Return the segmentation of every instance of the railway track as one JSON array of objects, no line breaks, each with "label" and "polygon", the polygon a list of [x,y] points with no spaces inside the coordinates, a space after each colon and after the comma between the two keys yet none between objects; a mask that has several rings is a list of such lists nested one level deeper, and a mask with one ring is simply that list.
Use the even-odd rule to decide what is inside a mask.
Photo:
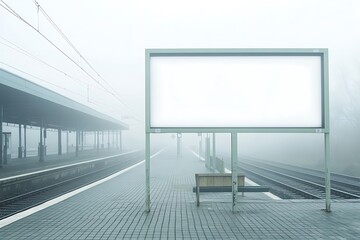
[{"label": "railway track", "polygon": [[[243,172],[252,180],[262,185],[268,185],[270,188],[272,193],[284,199],[324,199],[325,195],[324,176],[321,176],[321,171],[315,171],[312,173],[302,168],[297,169],[294,165],[288,168],[282,167],[268,163],[264,163],[252,160],[251,163],[247,161],[243,161],[239,162],[239,170]],[[350,176],[346,176],[346,181],[341,181],[340,177],[335,176],[331,183],[331,197],[334,199],[355,199],[360,198],[359,187],[356,183],[356,178],[350,178]]]},{"label": "railway track", "polygon": [[[12,196],[6,199],[0,201],[0,219],[3,219],[17,213],[33,207],[64,194],[84,186],[101,179],[106,177],[116,172],[131,166],[143,160],[143,153],[138,151],[133,153],[132,153],[125,156],[117,157],[120,160],[115,163],[106,165],[99,169],[62,181],[37,189],[18,195]],[[44,172],[44,176],[49,173]],[[59,171],[63,170],[60,167]],[[16,182],[12,183],[16,185]],[[36,176],[37,178],[40,176]]]},{"label": "railway track", "polygon": [[[324,172],[317,170],[311,169],[285,164],[270,162],[255,161],[251,161],[251,164],[260,167],[265,168],[282,173],[289,174],[293,176],[307,180],[319,184],[324,184],[325,180],[324,176]],[[333,173],[331,175],[331,187],[342,191],[347,192],[356,196],[360,196],[360,178]],[[245,163],[250,164],[247,160]]]}]

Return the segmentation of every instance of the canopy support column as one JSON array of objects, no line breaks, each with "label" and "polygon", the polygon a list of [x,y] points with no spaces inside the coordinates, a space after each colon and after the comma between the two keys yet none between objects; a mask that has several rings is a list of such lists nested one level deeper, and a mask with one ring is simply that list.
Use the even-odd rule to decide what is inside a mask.
[{"label": "canopy support column", "polygon": [[119,130],[119,148],[121,153],[123,151],[122,138],[122,132],[123,131]]},{"label": "canopy support column", "polygon": [[79,137],[80,133],[79,130],[76,130],[76,143],[75,156],[78,157],[79,155],[79,145],[80,135]]},{"label": "canopy support column", "polygon": [[39,162],[44,162],[44,152],[43,137],[43,130],[44,132],[45,133],[43,125],[43,121],[41,121],[40,132],[40,136],[39,151]]},{"label": "canopy support column", "polygon": [[108,130],[108,150],[110,150],[110,144],[111,146],[110,141],[110,130]]},{"label": "canopy support column", "polygon": [[81,140],[81,151],[85,150],[84,149],[84,131],[81,131],[81,136],[80,134]]},{"label": "canopy support column", "polygon": [[18,152],[18,158],[22,158],[22,139],[21,128],[21,124],[19,124],[18,128],[19,126],[18,134],[19,132],[19,137]]},{"label": "canopy support column", "polygon": [[66,150],[68,154],[69,152],[69,131],[66,131]]},{"label": "canopy support column", "polygon": [[27,156],[27,148],[26,133],[26,127],[25,123],[23,127],[24,129],[24,151],[23,149],[24,153],[24,158],[28,157]]},{"label": "canopy support column", "polygon": [[103,150],[104,146],[104,132],[103,130],[101,136],[102,134],[102,142],[101,147]]},{"label": "canopy support column", "polygon": [[60,128],[58,130],[58,155],[62,155],[62,134],[61,136],[62,132]]},{"label": "canopy support column", "polygon": [[96,135],[96,131],[94,131],[94,149],[98,148],[97,147]]},{"label": "canopy support column", "polygon": [[96,132],[97,138],[97,142],[96,149],[97,147],[97,152],[99,152],[99,145],[100,147],[99,138],[99,131]]}]

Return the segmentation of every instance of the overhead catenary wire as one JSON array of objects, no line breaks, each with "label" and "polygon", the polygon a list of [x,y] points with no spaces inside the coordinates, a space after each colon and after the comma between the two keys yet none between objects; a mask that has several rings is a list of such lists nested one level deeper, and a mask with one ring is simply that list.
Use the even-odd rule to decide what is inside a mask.
[{"label": "overhead catenary wire", "polygon": [[102,91],[106,92],[104,89],[91,84],[87,81],[83,80],[79,78],[76,78],[70,74],[52,65],[31,53],[22,48],[14,43],[1,36],[0,37],[1,39],[7,42],[5,43],[0,41],[0,45],[1,44],[11,49],[29,57],[53,69],[69,78],[79,82],[87,86],[91,85],[91,87],[95,88]]},{"label": "overhead catenary wire", "polygon": [[[22,70],[18,68],[8,64],[1,61],[0,60],[0,64],[1,64],[8,67],[13,69],[24,74],[36,79],[42,82],[46,83],[55,87],[69,92],[79,96],[87,99],[88,96],[86,96],[77,92],[73,91],[68,88],[63,87],[53,83],[35,75]],[[90,99],[89,103],[104,108],[104,107],[111,111],[112,112],[118,112],[118,108],[117,110],[113,105],[105,104],[99,101],[97,101],[94,99]],[[135,118],[136,121],[141,122],[143,122],[136,119]]]},{"label": "overhead catenary wire", "polygon": [[[86,98],[87,100],[87,96],[84,95],[77,92],[73,91],[68,88],[63,87],[53,83],[35,75],[22,70],[18,68],[8,64],[1,61],[0,60],[0,64],[4,65],[17,71],[32,77],[40,81],[48,84],[60,89],[70,92],[83,98]],[[119,110],[112,106],[114,105],[103,104],[105,103],[103,103],[92,99],[88,102],[90,103],[101,107],[105,107],[113,111],[117,111]],[[135,120],[137,120],[136,118]]]},{"label": "overhead catenary wire", "polygon": [[[81,53],[69,39],[61,30],[42,7],[36,0],[32,0],[38,8],[43,13],[45,17],[49,22],[55,29],[71,47],[84,61],[94,72],[101,80],[103,80],[112,92],[109,91],[109,93],[125,106],[129,108],[130,111],[132,111],[131,109],[123,98],[116,92],[111,84],[99,74],[96,70],[90,63]],[[96,82],[100,85],[102,85],[100,82]],[[102,86],[102,87],[108,91],[104,86]]]},{"label": "overhead catenary wire", "polygon": [[69,74],[62,70],[50,64],[34,55],[22,48],[15,44],[0,36],[0,38],[7,42],[8,43],[1,42],[0,40],[0,44],[1,44],[11,49],[29,57],[45,65],[70,78],[83,84],[88,85],[88,84],[86,81],[75,78]]},{"label": "overhead catenary wire", "polygon": [[38,8],[44,15],[46,18],[50,23],[58,32],[64,39],[73,49],[84,61],[97,75],[98,76],[100,77],[100,75],[95,69],[89,62],[81,53],[75,46],[61,30],[51,18],[42,7],[36,0],[33,0],[33,1]]},{"label": "overhead catenary wire", "polygon": [[[108,90],[99,80],[94,77],[79,64],[67,54],[48,38],[37,29],[31,24],[23,18],[13,9],[5,2],[2,0],[0,0],[4,5],[0,4],[0,6],[4,8],[7,11],[19,19],[39,34],[46,40],[61,53],[78,67],[89,77],[98,84],[108,93],[111,95],[127,108],[135,115],[137,115],[121,98],[119,94],[117,94],[112,86],[99,74],[98,73],[80,53],[57,26],[51,19],[48,14],[46,14],[45,10],[36,2],[36,6],[40,9],[41,7],[41,12],[45,15],[49,22],[54,26],[70,45],[74,47],[76,49],[74,49],[87,64],[97,75],[100,78],[109,86],[111,90]],[[141,118],[141,116],[139,120],[142,121]]]},{"label": "overhead catenary wire", "polygon": [[88,87],[91,86],[91,87],[107,93],[103,88],[99,87],[88,82],[79,78],[77,78],[66,72],[65,71],[58,68],[53,65],[50,64],[38,57],[34,55],[12,42],[1,36],[0,37],[1,39],[7,42],[5,43],[0,41],[0,45],[1,44],[13,50],[22,54],[39,62],[51,68],[60,73],[65,75],[65,76],[78,82]]},{"label": "overhead catenary wire", "polygon": [[22,70],[13,66],[8,64],[1,61],[0,60],[0,64],[2,64],[6,66],[16,70],[17,71],[32,77],[46,83],[51,85],[60,89],[66,90],[80,96],[85,97],[87,97],[79,93],[72,91],[67,88],[60,86],[49,81],[43,79],[35,75]]},{"label": "overhead catenary wire", "polygon": [[61,49],[54,43],[52,41],[39,31],[31,24],[23,18],[18,14],[17,14],[15,10],[14,10],[6,3],[2,0],[0,0],[5,6],[0,4],[1,8],[2,7],[10,13],[12,14],[22,21],[32,29],[42,36],[42,37],[60,52],[67,58],[72,62],[78,67],[87,75],[92,79],[97,82],[99,82],[99,80],[98,80],[91,75],[79,64]]}]

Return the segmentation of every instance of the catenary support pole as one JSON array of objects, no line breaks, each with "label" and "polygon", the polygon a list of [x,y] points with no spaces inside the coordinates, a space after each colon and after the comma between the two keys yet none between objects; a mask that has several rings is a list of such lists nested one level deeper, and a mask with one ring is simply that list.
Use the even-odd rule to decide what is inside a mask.
[{"label": "catenary support pole", "polygon": [[146,212],[150,212],[150,133],[146,132],[145,155],[145,173],[146,181],[145,206],[145,210]]},{"label": "catenary support pole", "polygon": [[325,133],[324,135],[325,159],[325,184],[326,202],[326,209],[325,207],[326,212],[331,212],[331,188],[330,181],[331,183],[330,176],[330,168],[329,164],[330,158],[330,144],[329,133]]},{"label": "catenary support pole", "polygon": [[22,158],[22,139],[21,128],[21,124],[19,124],[18,128],[19,126],[18,134],[19,132],[19,137],[18,141],[19,139],[18,150],[18,158]]},{"label": "catenary support pole", "polygon": [[28,157],[27,156],[27,141],[26,136],[27,138],[26,134],[27,128],[25,124],[24,123],[23,129],[24,127],[24,151],[23,149],[24,154],[24,158]]},{"label": "catenary support pole", "polygon": [[58,155],[62,155],[62,143],[61,136],[62,138],[61,134],[62,134],[60,127],[58,130]]},{"label": "catenary support pole", "polygon": [[232,132],[231,135],[231,162],[232,182],[232,211],[236,211],[237,198],[238,186],[237,167],[237,157],[238,159],[237,152],[237,134],[236,132]]}]

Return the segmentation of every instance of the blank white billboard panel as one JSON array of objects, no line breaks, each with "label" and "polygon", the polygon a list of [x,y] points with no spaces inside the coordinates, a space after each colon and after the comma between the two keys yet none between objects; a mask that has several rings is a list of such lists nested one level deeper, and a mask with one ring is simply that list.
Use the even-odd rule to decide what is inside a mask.
[{"label": "blank white billboard panel", "polygon": [[150,128],[157,128],[299,128],[321,128],[323,123],[322,116],[322,91],[321,56],[150,56]]}]

